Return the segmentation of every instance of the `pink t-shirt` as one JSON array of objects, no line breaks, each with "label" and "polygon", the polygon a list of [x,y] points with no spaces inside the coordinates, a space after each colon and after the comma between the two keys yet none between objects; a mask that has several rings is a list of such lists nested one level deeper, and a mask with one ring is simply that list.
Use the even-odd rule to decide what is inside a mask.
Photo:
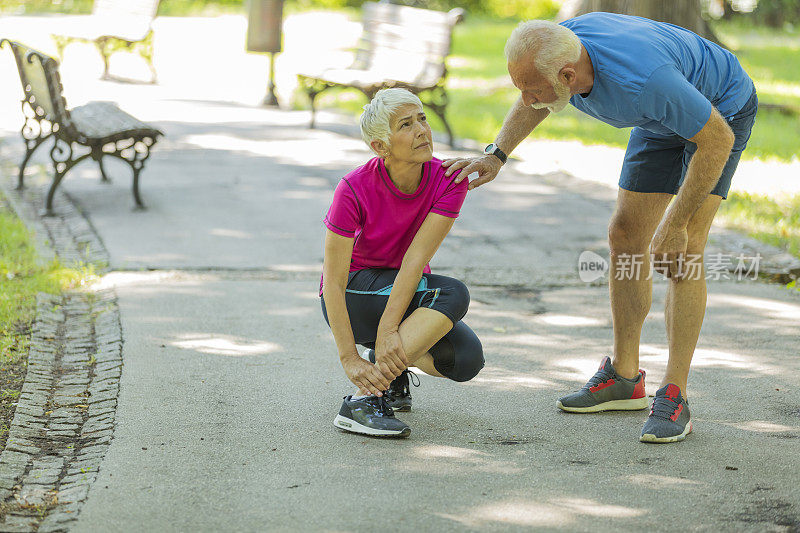
[{"label": "pink t-shirt", "polygon": [[[457,218],[468,190],[468,179],[457,184],[453,181],[458,172],[445,176],[446,168],[442,168],[442,161],[436,158],[423,164],[423,175],[417,190],[410,194],[403,193],[392,183],[381,158],[375,157],[362,166],[347,174],[339,183],[335,190],[332,204],[324,220],[325,226],[336,234],[355,239],[349,272],[372,268],[399,269],[406,252],[429,212],[453,218]],[[423,272],[430,273],[430,266],[426,265]]]}]

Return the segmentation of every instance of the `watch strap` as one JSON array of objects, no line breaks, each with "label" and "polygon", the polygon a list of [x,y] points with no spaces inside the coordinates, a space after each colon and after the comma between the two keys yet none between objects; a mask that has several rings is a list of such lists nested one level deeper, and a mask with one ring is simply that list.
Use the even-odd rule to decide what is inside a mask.
[{"label": "watch strap", "polygon": [[508,156],[495,144],[493,143],[487,146],[487,150],[492,146],[494,146],[494,150],[487,152],[495,156],[505,165]]}]

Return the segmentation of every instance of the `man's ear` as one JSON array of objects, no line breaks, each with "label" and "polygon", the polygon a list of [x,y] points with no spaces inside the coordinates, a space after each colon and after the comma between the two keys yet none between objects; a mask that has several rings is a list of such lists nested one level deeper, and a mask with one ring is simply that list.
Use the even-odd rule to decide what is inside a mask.
[{"label": "man's ear", "polygon": [[559,79],[568,86],[572,84],[577,78],[577,74],[573,66],[564,66],[559,72]]}]

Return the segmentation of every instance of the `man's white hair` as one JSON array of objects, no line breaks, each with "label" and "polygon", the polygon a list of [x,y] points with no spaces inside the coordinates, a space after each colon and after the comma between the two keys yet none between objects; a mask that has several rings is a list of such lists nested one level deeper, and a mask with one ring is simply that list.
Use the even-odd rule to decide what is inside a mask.
[{"label": "man's white hair", "polygon": [[389,88],[378,91],[370,102],[363,107],[363,112],[360,118],[360,124],[362,137],[365,143],[374,151],[371,145],[371,141],[381,140],[389,147],[390,119],[402,105],[414,104],[422,108],[422,102],[418,97],[406,89],[398,88]]},{"label": "man's white hair", "polygon": [[505,52],[508,63],[516,63],[520,61],[533,61],[535,68],[551,83],[555,82],[561,69],[567,64],[577,62],[580,57],[581,46],[579,38],[568,28],[549,21],[539,20],[531,20],[520,23],[512,32],[506,43]]}]

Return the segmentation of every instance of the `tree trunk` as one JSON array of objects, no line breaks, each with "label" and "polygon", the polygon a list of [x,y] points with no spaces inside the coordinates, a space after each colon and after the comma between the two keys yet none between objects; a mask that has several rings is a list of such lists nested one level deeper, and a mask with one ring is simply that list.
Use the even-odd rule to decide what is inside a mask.
[{"label": "tree trunk", "polygon": [[601,11],[639,16],[658,21],[671,23],[685,28],[719,45],[724,46],[716,36],[702,15],[700,0],[567,0],[563,5],[557,19],[561,21],[590,12]]}]

